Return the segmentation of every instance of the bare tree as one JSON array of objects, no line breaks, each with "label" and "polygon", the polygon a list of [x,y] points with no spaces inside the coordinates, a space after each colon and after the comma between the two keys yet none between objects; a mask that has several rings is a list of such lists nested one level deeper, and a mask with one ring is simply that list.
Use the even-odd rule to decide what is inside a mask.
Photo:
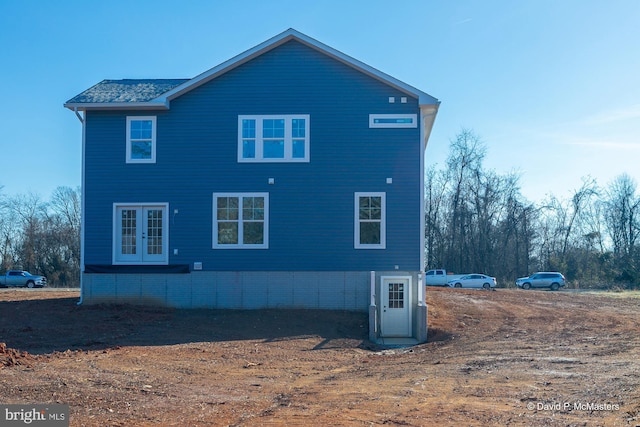
[{"label": "bare tree", "polygon": [[7,198],[4,194],[0,194],[0,271],[4,271],[10,268],[13,264],[14,255],[15,233],[16,228],[13,219],[13,214],[9,208],[9,204]]},{"label": "bare tree", "polygon": [[469,247],[470,243],[470,222],[472,214],[468,204],[470,195],[468,191],[469,185],[481,173],[482,165],[486,152],[486,146],[474,132],[468,129],[463,129],[450,144],[450,153],[447,159],[447,170],[448,178],[452,184],[452,192],[450,200],[450,220],[447,226],[448,232],[448,246],[444,261],[450,266],[459,270],[468,265],[470,261]]},{"label": "bare tree", "polygon": [[640,200],[636,194],[636,183],[626,173],[618,177],[609,185],[605,202],[606,209],[605,218],[613,245],[613,253],[630,257],[633,255],[639,233],[640,205]]},{"label": "bare tree", "polygon": [[57,187],[53,194],[49,206],[47,220],[49,232],[47,236],[49,240],[48,263],[52,271],[50,274],[53,280],[62,286],[74,286],[79,283],[80,267],[80,234],[81,214],[80,193],[79,189],[74,190],[68,187]]},{"label": "bare tree", "polygon": [[588,204],[592,201],[592,198],[598,194],[596,181],[591,178],[583,178],[583,184],[579,189],[575,191],[571,199],[571,210],[568,216],[566,225],[564,228],[564,239],[562,249],[562,256],[565,257],[569,248],[570,239],[578,236],[573,236],[575,228],[579,228],[580,224],[576,227],[576,223],[580,223],[584,215],[584,210]]},{"label": "bare tree", "polygon": [[54,191],[49,205],[52,210],[63,219],[66,225],[77,231],[80,229],[81,213],[81,207],[80,200],[81,194],[79,188],[73,189],[69,187],[57,187]]},{"label": "bare tree", "polygon": [[436,171],[435,167],[431,167],[426,171],[425,182],[425,190],[424,194],[425,200],[425,245],[426,265],[422,267],[427,270],[429,266],[439,266],[441,263],[440,256],[441,252],[438,246],[443,242],[442,237],[442,231],[440,214],[442,209],[446,184],[440,171]]},{"label": "bare tree", "polygon": [[46,206],[39,195],[35,193],[29,193],[25,195],[16,195],[8,199],[7,206],[12,215],[14,223],[14,227],[19,227],[20,234],[15,243],[17,252],[18,267],[28,270],[41,272],[45,271],[40,254],[45,248],[44,242],[42,241],[43,231],[43,219],[46,208]]},{"label": "bare tree", "polygon": [[637,244],[640,233],[640,198],[636,193],[636,183],[628,174],[621,174],[608,186],[604,203],[605,208],[604,217],[613,248],[613,256],[618,267],[619,280],[635,282],[638,280],[636,253]]}]

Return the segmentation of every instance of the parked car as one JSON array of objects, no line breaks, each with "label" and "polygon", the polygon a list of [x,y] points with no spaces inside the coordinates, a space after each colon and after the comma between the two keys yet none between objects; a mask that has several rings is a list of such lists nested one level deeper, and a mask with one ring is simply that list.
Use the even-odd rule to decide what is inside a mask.
[{"label": "parked car", "polygon": [[26,287],[30,288],[47,286],[47,279],[43,276],[33,275],[26,271],[18,270],[9,270],[4,275],[0,275],[0,287]]},{"label": "parked car", "polygon": [[516,279],[515,283],[518,287],[526,290],[532,288],[548,288],[551,290],[555,291],[567,284],[565,278],[560,272],[539,272],[530,276]]},{"label": "parked car", "polygon": [[464,276],[462,275],[454,275],[450,273],[443,269],[434,269],[426,271],[425,276],[425,285],[430,286],[442,286],[447,287],[449,281]]},{"label": "parked car", "polygon": [[495,277],[488,276],[483,274],[469,274],[449,281],[448,284],[449,287],[460,288],[479,288],[490,289],[495,288],[497,283]]}]

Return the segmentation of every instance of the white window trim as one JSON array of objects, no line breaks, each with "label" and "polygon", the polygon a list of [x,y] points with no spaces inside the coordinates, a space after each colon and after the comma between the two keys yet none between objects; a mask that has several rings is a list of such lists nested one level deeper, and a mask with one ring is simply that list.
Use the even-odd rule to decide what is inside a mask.
[{"label": "white window trim", "polygon": [[[369,114],[369,128],[417,128],[417,114]],[[409,119],[412,121],[408,123],[376,123],[376,119],[403,119],[401,120]]]},{"label": "white window trim", "polygon": [[[126,163],[156,163],[156,116],[127,116],[126,121]],[[131,136],[131,121],[140,121],[142,120],[150,120],[152,123],[151,148],[151,159],[135,159],[131,158],[131,145],[132,141]]]},{"label": "white window trim", "polygon": [[[169,219],[168,221],[169,204],[165,202],[158,203],[113,203],[112,226],[112,265],[169,265]],[[163,209],[163,228],[162,232],[163,248],[163,253],[166,258],[162,261],[145,262],[131,261],[119,261],[118,258],[118,233],[117,214],[118,208],[128,208],[126,207],[147,208],[159,208]]]},{"label": "white window trim", "polygon": [[[306,163],[310,162],[310,115],[299,114],[297,115],[238,115],[238,154],[237,156],[238,162],[245,163]],[[264,140],[262,135],[263,119],[285,119],[284,154],[284,158],[263,158],[263,144]],[[242,123],[246,119],[256,121],[255,158],[243,158],[243,146]],[[292,133],[292,119],[305,119],[305,157],[301,158],[293,158],[293,139],[303,139],[301,138],[293,138]]]},{"label": "white window trim", "polygon": [[[213,193],[212,204],[213,216],[212,249],[269,249],[269,192],[255,192],[249,193],[235,192],[233,193]],[[241,199],[247,197],[264,197],[264,239],[262,244],[246,244],[242,243],[234,244],[222,244],[218,243],[218,229],[217,206],[217,199],[220,197],[237,197]],[[239,200],[239,207],[238,232],[238,238],[241,238],[243,229],[242,212],[242,200]]]},{"label": "white window trim", "polygon": [[[354,198],[354,249],[386,249],[386,192],[356,192]],[[380,231],[381,235],[380,240],[380,244],[360,244],[360,237],[359,197],[381,197],[381,227]]]}]

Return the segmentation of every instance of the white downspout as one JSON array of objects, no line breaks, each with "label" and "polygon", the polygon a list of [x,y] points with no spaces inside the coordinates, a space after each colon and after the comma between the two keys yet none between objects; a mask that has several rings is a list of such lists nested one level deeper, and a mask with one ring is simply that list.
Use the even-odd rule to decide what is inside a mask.
[{"label": "white downspout", "polygon": [[369,339],[374,343],[378,338],[379,328],[379,319],[376,304],[376,271],[370,271],[370,295],[369,318]]},{"label": "white downspout", "polygon": [[[421,233],[419,241],[420,247],[420,273],[424,272],[426,265],[426,260],[425,247],[426,243],[425,236],[426,229],[425,214],[425,163],[426,145],[427,143],[425,131],[425,110],[421,105],[420,110],[420,153],[421,151],[420,166],[421,185],[420,192],[420,227]],[[419,297],[418,306],[421,300]]]},{"label": "white downspout", "polygon": [[376,304],[376,296],[375,287],[376,289],[375,282],[376,282],[375,277],[375,271],[370,271],[370,306],[375,308]]}]

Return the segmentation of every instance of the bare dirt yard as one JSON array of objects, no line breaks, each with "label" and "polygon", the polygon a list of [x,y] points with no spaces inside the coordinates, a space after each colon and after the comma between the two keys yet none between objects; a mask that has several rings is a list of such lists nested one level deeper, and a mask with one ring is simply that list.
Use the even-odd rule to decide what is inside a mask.
[{"label": "bare dirt yard", "polygon": [[389,425],[412,426],[445,425],[484,426],[494,425],[553,426],[640,426],[640,298],[636,295],[509,290],[485,291],[428,288],[429,322],[429,343],[407,348],[385,349],[368,342],[367,313],[259,310],[255,311],[187,310],[109,305],[77,306],[78,293],[49,290],[0,290],[0,346],[0,404],[34,404],[57,403],[70,405],[70,426],[120,426]]}]

